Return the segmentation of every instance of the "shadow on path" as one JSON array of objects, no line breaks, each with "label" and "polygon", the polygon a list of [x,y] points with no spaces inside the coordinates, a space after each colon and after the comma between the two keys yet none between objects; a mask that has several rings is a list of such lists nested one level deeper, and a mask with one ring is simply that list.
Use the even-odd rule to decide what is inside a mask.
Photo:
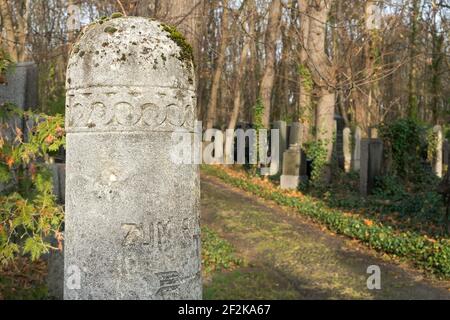
[{"label": "shadow on path", "polygon": [[[228,186],[216,178],[202,175],[202,223],[209,226],[234,245],[239,256],[246,262],[245,266],[235,271],[217,274],[205,284],[205,299],[450,299],[449,282],[440,282],[424,279],[420,273],[409,268],[388,262],[378,254],[356,242],[340,236],[335,236],[304,218],[270,203],[262,201],[242,191]],[[381,268],[382,290],[372,291],[367,289],[367,268],[374,264]]]}]

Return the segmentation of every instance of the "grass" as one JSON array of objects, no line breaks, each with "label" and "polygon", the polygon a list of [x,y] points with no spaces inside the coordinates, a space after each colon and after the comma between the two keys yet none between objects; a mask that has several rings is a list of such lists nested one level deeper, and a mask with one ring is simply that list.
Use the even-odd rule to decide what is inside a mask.
[{"label": "grass", "polygon": [[215,272],[219,272],[234,269],[242,264],[242,261],[236,256],[234,247],[227,241],[223,239],[213,230],[207,227],[202,227],[202,261],[203,273],[206,278],[210,277]]},{"label": "grass", "polygon": [[371,220],[354,213],[338,210],[331,208],[322,200],[307,196],[295,191],[285,191],[281,190],[271,182],[252,177],[242,173],[220,167],[206,166],[202,168],[205,173],[216,177],[229,184],[267,200],[273,201],[279,205],[292,208],[302,215],[306,216],[323,225],[332,231],[358,240],[376,250],[390,254],[394,256],[406,258],[427,271],[446,279],[450,279],[450,240],[445,238],[439,239],[433,239],[412,231],[405,232],[379,222]]}]

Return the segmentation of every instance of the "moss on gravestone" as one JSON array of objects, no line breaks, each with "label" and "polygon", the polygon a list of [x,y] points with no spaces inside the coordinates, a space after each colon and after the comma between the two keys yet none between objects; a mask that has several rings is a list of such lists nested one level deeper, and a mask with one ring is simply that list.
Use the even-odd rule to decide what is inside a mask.
[{"label": "moss on gravestone", "polygon": [[181,51],[180,50],[179,60],[185,63],[188,67],[189,69],[191,66],[191,61],[193,64],[194,59],[193,54],[193,49],[192,47],[187,41],[183,34],[178,31],[175,27],[169,25],[163,24],[161,24],[162,29],[168,33],[168,37],[172,40],[180,47]]}]

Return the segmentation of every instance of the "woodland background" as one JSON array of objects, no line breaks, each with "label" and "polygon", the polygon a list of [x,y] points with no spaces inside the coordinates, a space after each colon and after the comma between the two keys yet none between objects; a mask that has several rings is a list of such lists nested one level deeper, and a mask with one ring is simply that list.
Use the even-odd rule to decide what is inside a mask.
[{"label": "woodland background", "polygon": [[[436,157],[436,139],[431,129],[439,124],[450,141],[450,1],[444,0],[150,0],[0,0],[0,86],[16,62],[35,61],[39,70],[39,105],[31,112],[24,112],[7,105],[0,107],[0,127],[7,125],[10,117],[24,117],[36,124],[28,140],[23,139],[23,131],[15,130],[15,141],[6,141],[0,135],[0,183],[14,185],[10,191],[0,193],[0,298],[18,297],[17,288],[24,288],[25,298],[30,294],[27,286],[38,288],[37,297],[47,297],[49,293],[39,291],[43,283],[34,280],[36,267],[46,273],[46,266],[38,261],[43,254],[62,249],[64,212],[54,195],[52,176],[47,167],[65,144],[64,116],[65,104],[65,72],[71,50],[83,27],[104,17],[123,15],[137,15],[158,19],[182,31],[193,47],[197,77],[198,117],[207,128],[233,129],[238,126],[268,128],[273,121],[302,122],[304,130],[304,148],[314,167],[333,167],[334,118],[342,118],[347,128],[362,128],[363,137],[367,137],[371,128],[378,127],[388,162],[373,194],[363,200],[358,192],[359,180],[358,173],[339,170],[325,170],[329,179],[314,181],[294,192],[279,191],[277,181],[261,179],[255,169],[202,168],[202,172],[261,198],[295,210],[332,231],[360,241],[371,248],[394,256],[407,258],[420,268],[450,280],[450,174],[442,180],[431,171],[430,160]],[[232,248],[211,231],[205,230],[203,266],[207,272],[240,264],[231,254]],[[48,237],[56,239],[56,244],[47,242]],[[29,258],[39,264],[29,264]],[[233,287],[226,282],[224,288]]]},{"label": "woodland background", "polygon": [[[72,44],[76,40],[79,30],[71,30],[80,22],[81,27],[115,12],[152,17],[176,26],[184,33],[194,48],[197,74],[199,119],[204,121],[208,127],[234,128],[238,122],[255,123],[255,110],[260,109],[262,126],[267,127],[274,120],[301,121],[305,126],[305,133],[311,138],[331,140],[334,114],[340,114],[349,127],[360,126],[366,133],[368,128],[400,118],[410,118],[434,125],[447,123],[450,115],[450,35],[449,31],[450,3],[445,0],[391,0],[381,1],[359,0],[166,0],[52,0],[46,1],[0,0],[0,22],[2,55],[8,55],[15,62],[34,60],[39,66],[40,110],[50,114],[64,111],[65,71]],[[80,8],[80,14],[73,10],[74,6]]]}]

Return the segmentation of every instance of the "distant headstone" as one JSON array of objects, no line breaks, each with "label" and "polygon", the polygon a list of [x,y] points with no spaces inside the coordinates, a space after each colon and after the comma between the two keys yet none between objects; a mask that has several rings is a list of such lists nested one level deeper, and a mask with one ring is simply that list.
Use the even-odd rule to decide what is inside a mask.
[{"label": "distant headstone", "polygon": [[[0,106],[6,103],[10,103],[14,105],[19,109],[23,111],[33,109],[38,106],[38,72],[36,64],[32,62],[25,62],[23,63],[19,63],[11,70],[7,74],[6,79],[6,83],[0,86]],[[8,123],[10,129],[6,130],[2,127],[2,136],[8,140],[14,140],[16,136],[15,128],[19,128],[24,133],[25,139],[28,135],[26,123],[22,117],[16,117],[9,120]]]},{"label": "distant headstone", "polygon": [[443,168],[445,172],[449,169],[449,165],[450,147],[449,141],[446,139],[444,140],[443,149]]},{"label": "distant headstone", "polygon": [[360,171],[361,165],[361,148],[362,132],[360,128],[356,127],[354,135],[354,141],[353,160],[353,171],[357,172]]},{"label": "distant headstone", "polygon": [[300,150],[294,148],[290,149],[284,153],[283,170],[283,174],[280,180],[280,185],[282,189],[297,189],[299,185],[300,181],[300,175],[301,155]]},{"label": "distant headstone", "polygon": [[281,172],[282,168],[283,160],[283,155],[286,150],[288,146],[287,125],[285,121],[277,121],[273,123],[273,129],[278,130],[279,130],[279,137],[278,141],[279,145],[279,155],[278,159],[273,159],[271,163],[271,166],[276,166],[270,170],[272,171],[270,172]]},{"label": "distant headstone", "polygon": [[57,199],[60,204],[64,204],[65,202],[65,164],[54,163],[56,164],[50,164],[50,168],[52,172],[53,178],[53,189],[55,195]]},{"label": "distant headstone", "polygon": [[289,148],[295,148],[299,149],[302,145],[303,133],[303,126],[301,123],[295,122],[293,123],[292,123],[290,127],[289,138]]},{"label": "distant headstone", "polygon": [[443,176],[443,134],[442,127],[438,125],[433,128],[433,132],[436,138],[435,144],[434,156],[432,160],[433,162],[433,170],[436,175],[440,178],[444,177]]},{"label": "distant headstone", "polygon": [[[163,25],[150,19],[134,17],[125,17],[91,25],[75,46],[70,58],[67,74],[67,152],[65,246],[65,277],[64,298],[70,300],[84,299],[103,300],[153,300],[202,299],[199,214],[200,186],[198,165],[178,164],[172,159],[173,146],[181,143],[174,138],[174,132],[186,132],[193,140],[196,100],[193,62],[181,39],[169,33]],[[191,143],[183,142],[183,146],[190,150]]]},{"label": "distant headstone", "polygon": [[351,129],[346,127],[343,131],[343,147],[344,167],[344,171],[348,173],[349,172],[351,171],[352,157],[352,146]]},{"label": "distant headstone", "polygon": [[3,85],[0,85],[0,105],[8,102],[13,104],[22,110],[35,109],[38,105],[38,74],[37,65],[33,62],[25,62],[21,63],[17,63],[14,69],[6,75],[7,83]]},{"label": "distant headstone", "polygon": [[[56,250],[52,250],[47,256],[48,273],[47,276],[47,284],[49,295],[51,299],[60,300],[64,300],[64,252]],[[50,240],[53,246],[56,247],[58,246],[57,242],[54,238]]]},{"label": "distant headstone", "polygon": [[339,115],[335,115],[335,122],[334,143],[334,151],[333,149],[335,159],[337,162],[338,167],[344,170],[345,169],[344,148],[344,137],[345,121],[343,117]]},{"label": "distant headstone", "polygon": [[371,193],[375,185],[376,178],[381,176],[382,172],[383,160],[383,144],[381,140],[377,139],[361,139],[361,156],[360,179],[360,193],[364,198]]},{"label": "distant headstone", "polygon": [[305,183],[308,182],[309,178],[308,171],[308,161],[306,153],[302,148],[300,151],[300,181],[301,183]]}]

